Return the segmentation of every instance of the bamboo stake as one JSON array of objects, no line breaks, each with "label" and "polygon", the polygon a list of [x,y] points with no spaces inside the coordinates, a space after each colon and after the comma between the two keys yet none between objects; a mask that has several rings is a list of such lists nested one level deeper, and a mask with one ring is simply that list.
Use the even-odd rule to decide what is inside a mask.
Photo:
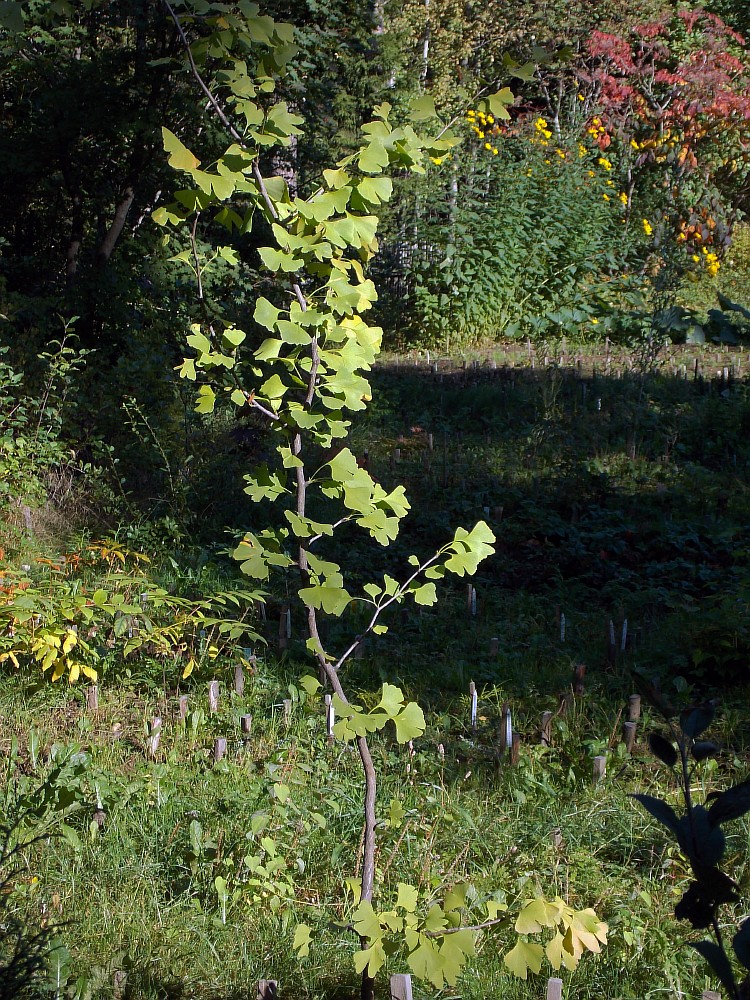
[{"label": "bamboo stake", "polygon": [[219,684],[218,680],[212,680],[208,686],[208,694],[209,712],[212,714],[218,712],[219,696]]},{"label": "bamboo stake", "polygon": [[408,974],[397,974],[390,977],[390,990],[391,1000],[412,1000],[412,993],[411,976]]}]

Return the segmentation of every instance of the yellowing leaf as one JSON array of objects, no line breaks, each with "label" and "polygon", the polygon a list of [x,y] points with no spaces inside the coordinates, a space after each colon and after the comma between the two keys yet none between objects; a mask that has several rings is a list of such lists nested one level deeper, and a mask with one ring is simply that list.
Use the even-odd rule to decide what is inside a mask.
[{"label": "yellowing leaf", "polygon": [[549,904],[544,898],[540,896],[524,905],[519,913],[515,926],[516,932],[522,934],[536,934],[544,927],[554,926],[557,922],[557,909],[553,904]]},{"label": "yellowing leaf", "polygon": [[426,94],[414,100],[410,103],[409,112],[409,120],[417,122],[437,117],[434,101],[430,95]]},{"label": "yellowing leaf", "polygon": [[379,938],[382,932],[379,920],[370,902],[368,901],[362,901],[354,912],[352,921],[356,932],[361,938],[372,940]]},{"label": "yellowing leaf", "polygon": [[414,912],[416,908],[418,899],[418,888],[404,883],[398,883],[398,893],[396,905],[401,907],[408,912]]},{"label": "yellowing leaf", "polygon": [[526,981],[529,969],[536,974],[540,971],[544,953],[541,945],[534,942],[529,942],[519,939],[513,949],[504,956],[504,964],[517,977]]},{"label": "yellowing leaf", "polygon": [[409,702],[404,708],[402,712],[394,719],[396,730],[396,737],[398,742],[403,744],[420,736],[424,733],[426,726],[424,714],[420,706],[414,702]]},{"label": "yellowing leaf", "polygon": [[164,149],[169,155],[169,163],[173,168],[190,172],[194,170],[199,166],[200,162],[171,131],[163,127],[162,132]]},{"label": "yellowing leaf", "polygon": [[553,938],[546,944],[545,952],[548,960],[553,969],[559,970],[564,960],[564,940],[561,933],[557,931]]},{"label": "yellowing leaf", "polygon": [[184,669],[182,674],[182,678],[185,679],[189,677],[192,673],[196,663],[195,659],[191,657],[188,661]]},{"label": "yellowing leaf", "polygon": [[308,925],[302,923],[297,925],[294,936],[293,947],[297,953],[299,958],[307,957],[309,954],[311,940],[311,933]]},{"label": "yellowing leaf", "polygon": [[354,962],[357,973],[361,975],[367,966],[368,976],[374,978],[385,962],[385,954],[381,940],[376,940],[370,948],[364,949],[359,951],[354,954]]},{"label": "yellowing leaf", "polygon": [[313,696],[321,689],[322,685],[318,679],[311,675],[303,675],[299,681],[300,686],[310,695]]}]

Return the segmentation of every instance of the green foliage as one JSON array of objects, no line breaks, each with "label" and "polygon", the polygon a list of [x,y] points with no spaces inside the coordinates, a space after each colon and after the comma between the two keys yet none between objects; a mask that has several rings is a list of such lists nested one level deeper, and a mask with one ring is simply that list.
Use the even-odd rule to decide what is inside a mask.
[{"label": "green foliage", "polygon": [[[0,600],[0,662],[19,668],[37,665],[55,681],[65,676],[72,685],[82,676],[96,683],[101,664],[107,665],[118,656],[127,657],[147,646],[152,656],[174,662],[184,655],[183,678],[188,677],[201,662],[214,659],[227,644],[234,646],[241,638],[254,641],[259,638],[250,621],[246,620],[248,608],[263,595],[238,589],[192,600],[173,595],[140,574],[122,574],[126,559],[134,555],[113,543],[91,545],[85,554],[69,553],[62,563],[52,565],[50,576],[35,580],[26,573],[5,575]],[[115,572],[85,588],[78,579],[66,579],[63,575],[70,566],[75,570],[83,560],[92,563],[107,563]]]},{"label": "green foliage", "polygon": [[0,495],[6,503],[41,505],[45,502],[53,475],[94,472],[90,465],[84,467],[76,461],[66,439],[71,420],[77,409],[76,384],[89,352],[78,348],[72,335],[67,333],[63,340],[52,342],[49,349],[38,357],[41,369],[34,385],[7,361],[8,348],[0,348],[0,406],[2,413],[0,420]]},{"label": "green foliage", "polygon": [[[13,825],[13,812],[6,810],[4,823],[0,836],[0,999],[9,1000],[28,995],[39,983],[48,961],[54,930],[50,927],[34,928],[31,915],[15,884],[22,864],[21,851],[16,837],[18,830]],[[16,823],[21,823],[20,819],[16,815]]]},{"label": "green foliage", "polygon": [[552,138],[543,119],[544,133],[527,122],[499,132],[497,115],[471,112],[467,123],[477,148],[456,155],[439,180],[433,172],[415,189],[401,194],[397,216],[389,220],[385,248],[383,317],[402,343],[414,343],[447,352],[478,341],[531,335],[537,338],[564,335],[580,338],[593,334],[601,316],[616,308],[623,289],[621,273],[629,268],[634,240],[622,223],[622,208],[608,173],[601,167],[595,150],[580,144],[575,135]]}]

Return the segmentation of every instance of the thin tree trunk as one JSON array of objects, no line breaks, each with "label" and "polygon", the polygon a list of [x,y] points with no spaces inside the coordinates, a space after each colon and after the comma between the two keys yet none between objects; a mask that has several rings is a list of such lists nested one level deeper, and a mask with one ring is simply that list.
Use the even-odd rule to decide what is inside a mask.
[{"label": "thin tree trunk", "polygon": [[125,189],[121,200],[116,207],[113,220],[99,246],[97,253],[98,264],[105,264],[110,258],[124,227],[127,216],[135,197],[134,188],[128,184]]}]

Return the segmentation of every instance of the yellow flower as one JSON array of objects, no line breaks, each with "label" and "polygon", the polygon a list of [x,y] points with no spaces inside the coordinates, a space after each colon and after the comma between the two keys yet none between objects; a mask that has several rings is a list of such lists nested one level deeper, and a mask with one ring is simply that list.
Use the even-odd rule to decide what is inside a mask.
[{"label": "yellow flower", "polygon": [[612,164],[608,159],[604,157],[600,157],[597,161],[599,165],[603,167],[604,169],[608,171],[612,169]]},{"label": "yellow flower", "polygon": [[696,254],[692,254],[692,260],[696,263],[700,262],[700,256]]},{"label": "yellow flower", "polygon": [[560,149],[556,149],[555,151],[558,156],[562,159],[566,159],[566,153]]},{"label": "yellow flower", "polygon": [[546,130],[542,130],[542,135],[543,135],[545,139],[547,139],[551,138],[552,134],[553,133],[549,130],[544,129]]},{"label": "yellow flower", "polygon": [[630,146],[636,151],[640,149],[639,143],[634,139],[630,139]]},{"label": "yellow flower", "polygon": [[484,147],[484,148],[489,151],[493,148],[492,147],[491,143],[487,142],[485,142]]},{"label": "yellow flower", "polygon": [[431,162],[436,165],[441,165],[443,161],[443,157],[430,157]]},{"label": "yellow flower", "polygon": [[720,265],[717,263],[710,265],[707,269],[707,271],[712,277],[717,275]]},{"label": "yellow flower", "polygon": [[584,99],[585,99],[583,94],[579,93],[577,96],[578,100],[580,101],[584,101]]},{"label": "yellow flower", "polygon": [[592,121],[593,126],[601,126],[601,120],[599,117],[595,117]]},{"label": "yellow flower", "polygon": [[596,317],[591,317],[591,323],[595,325],[597,325],[599,321],[598,320]]},{"label": "yellow flower", "polygon": [[498,149],[495,147],[493,147],[492,151],[493,155],[498,155]]},{"label": "yellow flower", "polygon": [[612,187],[614,186],[614,181],[610,179],[611,180],[607,180],[606,185]]},{"label": "yellow flower", "polygon": [[543,117],[539,117],[534,124],[537,131],[544,131],[547,127],[547,122]]},{"label": "yellow flower", "polygon": [[619,195],[619,199],[623,205],[627,205],[628,201],[628,197],[626,193],[622,191]]},{"label": "yellow flower", "polygon": [[642,224],[645,235],[650,236],[653,232],[653,228],[648,219],[644,218],[642,220]]},{"label": "yellow flower", "polygon": [[490,124],[494,124],[495,122],[494,116],[490,115],[488,115],[486,121]]},{"label": "yellow flower", "polygon": [[587,154],[587,150],[585,146],[580,143],[578,145],[579,158],[584,158]]},{"label": "yellow flower", "polygon": [[590,170],[587,172],[588,176],[593,178],[595,175],[594,171]]},{"label": "yellow flower", "polygon": [[476,132],[478,138],[483,139],[485,138],[485,134],[484,131],[477,129]]},{"label": "yellow flower", "polygon": [[603,199],[606,201],[610,201],[609,194],[608,196],[605,192],[603,195]]},{"label": "yellow flower", "polygon": [[681,242],[686,241],[687,237],[685,232],[679,232],[676,238],[678,242]]}]

